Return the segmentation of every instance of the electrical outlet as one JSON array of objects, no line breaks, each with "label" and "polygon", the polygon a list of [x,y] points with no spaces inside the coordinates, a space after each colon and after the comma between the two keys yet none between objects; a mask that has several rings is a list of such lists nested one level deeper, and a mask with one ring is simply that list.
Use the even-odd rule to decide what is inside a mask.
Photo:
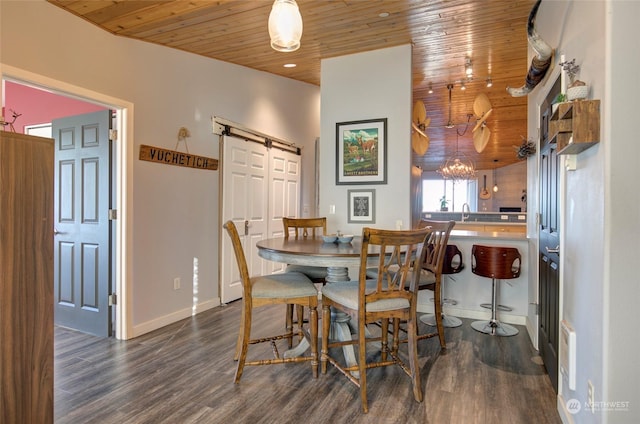
[{"label": "electrical outlet", "polygon": [[174,290],[177,290],[181,288],[181,279],[179,277],[175,277],[173,281],[173,286]]},{"label": "electrical outlet", "polygon": [[588,405],[592,414],[596,413],[595,412],[595,396],[593,383],[589,380],[588,381]]}]

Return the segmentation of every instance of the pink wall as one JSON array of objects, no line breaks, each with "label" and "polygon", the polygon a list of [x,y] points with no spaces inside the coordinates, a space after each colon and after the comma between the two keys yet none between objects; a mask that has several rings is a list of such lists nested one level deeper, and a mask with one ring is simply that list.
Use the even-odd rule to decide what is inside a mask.
[{"label": "pink wall", "polygon": [[[69,98],[59,95],[11,82],[5,80],[5,86],[3,91],[5,98],[5,103],[3,106],[3,115],[6,121],[12,121],[12,110],[21,115],[19,116],[14,124],[15,131],[19,133],[24,133],[24,125],[31,125],[49,123],[55,119],[93,112],[106,109],[101,106]],[[4,129],[9,131],[9,125]]]}]

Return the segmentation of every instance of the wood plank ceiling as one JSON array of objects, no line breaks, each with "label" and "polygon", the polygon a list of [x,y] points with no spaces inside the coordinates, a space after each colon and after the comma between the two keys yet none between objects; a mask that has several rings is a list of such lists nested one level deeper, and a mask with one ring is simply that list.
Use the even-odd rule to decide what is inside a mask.
[{"label": "wood plank ceiling", "polygon": [[[426,170],[434,170],[458,149],[474,161],[477,169],[490,169],[518,162],[515,149],[527,133],[527,97],[513,98],[506,92],[506,86],[520,87],[528,70],[526,25],[534,0],[404,0],[370,0],[344,1],[297,0],[304,24],[300,50],[289,53],[279,53],[270,48],[267,22],[273,1],[221,0],[216,1],[178,0],[47,0],[52,3],[116,35],[138,39],[310,83],[320,85],[320,59],[413,43],[413,97],[424,101],[431,124],[427,131],[431,141],[429,149],[423,157],[412,153],[412,162]],[[471,118],[471,126],[456,143],[456,131],[445,127],[449,119],[449,84],[454,84],[451,94],[451,120],[463,131],[477,94],[483,92],[490,98],[493,110],[487,122],[492,137],[480,155],[474,150],[471,131],[476,118]],[[474,72],[472,80],[466,80],[464,69],[466,58],[471,58]],[[488,76],[494,81],[491,88],[485,87]],[[285,63],[296,63],[296,68],[283,68]],[[464,80],[467,90],[459,89]]]}]

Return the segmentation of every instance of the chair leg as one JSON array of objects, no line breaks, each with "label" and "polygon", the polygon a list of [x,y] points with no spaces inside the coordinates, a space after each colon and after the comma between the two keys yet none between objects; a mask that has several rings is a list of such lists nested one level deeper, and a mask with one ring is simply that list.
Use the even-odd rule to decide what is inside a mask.
[{"label": "chair leg", "polygon": [[[401,322],[399,318],[394,318],[393,321],[393,330],[392,335],[393,339],[392,350],[393,354],[397,354],[399,348],[400,340],[400,335],[401,325],[400,327]],[[416,328],[416,337],[417,335],[417,326]]]},{"label": "chair leg", "polygon": [[244,306],[243,306],[241,315],[240,322],[239,332],[236,344],[236,347],[233,359],[236,361],[239,359],[243,341],[243,332],[245,327],[244,324]]},{"label": "chair leg", "polygon": [[311,362],[314,379],[318,377],[318,319],[317,306],[310,306],[309,320],[311,329],[310,334],[310,341],[312,360]]},{"label": "chair leg", "polygon": [[300,336],[298,343],[302,340],[303,336],[302,337],[303,332],[304,318],[304,307],[301,305],[296,305],[296,311],[298,328]]},{"label": "chair leg", "polygon": [[442,349],[446,348],[446,344],[445,340],[443,322],[442,317],[443,315],[441,297],[442,299],[441,292],[442,289],[440,284],[436,282],[434,290],[434,310],[436,322],[437,331],[440,343]]},{"label": "chair leg", "polygon": [[417,342],[417,323],[415,318],[412,318],[407,322],[408,326],[408,352],[414,397],[416,401],[421,402],[423,401],[423,393],[422,389],[419,364],[418,365]]},{"label": "chair leg", "polygon": [[320,357],[321,373],[326,375],[327,367],[328,341],[330,328],[331,314],[329,306],[323,304],[322,309],[322,335],[321,358]]},{"label": "chair leg", "polygon": [[285,331],[288,336],[287,339],[288,344],[288,348],[291,349],[293,345],[292,339],[293,331],[293,316],[294,304],[286,304],[286,316]]},{"label": "chair leg", "polygon": [[[365,324],[362,322],[358,322],[358,357],[359,379],[360,390],[363,412],[368,413],[367,391],[366,366],[366,343]],[[388,326],[388,320],[387,323]]]},{"label": "chair leg", "polygon": [[249,343],[250,339],[251,321],[251,310],[243,307],[242,315],[241,324],[238,343],[240,343],[239,355],[237,365],[236,371],[234,379],[234,383],[238,383],[240,380],[242,375],[247,353]]},{"label": "chair leg", "polygon": [[386,317],[381,320],[381,360],[386,362],[389,349],[388,344],[388,331],[389,321]]}]

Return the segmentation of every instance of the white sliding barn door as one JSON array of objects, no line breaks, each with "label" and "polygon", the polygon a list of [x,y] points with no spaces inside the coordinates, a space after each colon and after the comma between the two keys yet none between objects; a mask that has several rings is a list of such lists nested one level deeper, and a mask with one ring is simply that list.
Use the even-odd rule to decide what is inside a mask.
[{"label": "white sliding barn door", "polygon": [[[229,220],[233,220],[241,237],[250,274],[255,275],[261,272],[262,259],[257,256],[257,249],[251,248],[257,241],[266,237],[268,228],[267,214],[268,190],[268,150],[262,145],[234,137],[224,136],[223,141],[223,223]],[[221,302],[226,303],[242,297],[242,284],[229,237],[224,230],[222,235],[221,270],[222,283],[221,288]]]},{"label": "white sliding barn door", "polygon": [[[284,266],[265,261],[259,257],[255,246],[258,241],[264,238],[282,236],[282,216],[296,216],[299,209],[300,163],[300,156],[275,148],[269,149],[262,144],[230,136],[223,136],[222,143],[223,172],[222,205],[222,223],[232,219],[238,228],[244,250],[250,275],[265,274],[281,270]],[[222,230],[221,257],[221,275],[220,294],[222,303],[227,303],[242,297],[242,286],[232,247],[226,231]]]},{"label": "white sliding barn door", "polygon": [[[275,148],[271,148],[269,162],[270,168],[269,180],[270,186],[269,197],[270,195],[269,210],[269,237],[283,237],[282,217],[294,218],[299,217],[300,201],[300,190],[301,178],[300,171],[301,163],[300,156],[293,153]],[[285,264],[268,261],[265,261],[268,273],[280,272],[284,270]]]}]

